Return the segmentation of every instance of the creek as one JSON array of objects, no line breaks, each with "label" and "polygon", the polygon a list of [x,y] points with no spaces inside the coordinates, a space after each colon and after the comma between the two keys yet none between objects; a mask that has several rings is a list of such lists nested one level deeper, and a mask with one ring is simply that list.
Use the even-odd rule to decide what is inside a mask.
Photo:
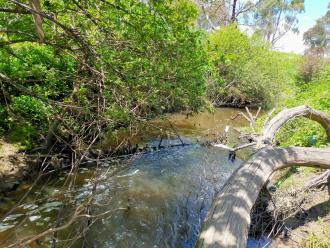
[{"label": "creek", "polygon": [[[160,131],[167,133],[162,139],[162,146],[181,144],[180,138],[189,145],[166,148],[135,155],[125,160],[100,161],[96,167],[80,167],[76,173],[59,172],[55,175],[41,178],[36,182],[32,181],[21,184],[18,189],[5,195],[0,202],[0,247],[7,247],[22,238],[35,235],[51,227],[60,226],[70,221],[76,209],[90,199],[92,200],[89,214],[98,217],[88,219],[81,217],[66,229],[56,232],[56,247],[185,247],[193,247],[206,214],[211,205],[214,195],[222,186],[247,155],[241,151],[234,162],[228,161],[228,151],[210,146],[201,146],[198,141],[210,139],[223,131],[226,125],[237,128],[249,125],[243,118],[229,119],[239,111],[229,108],[219,108],[213,113],[201,113],[190,116],[179,114],[172,114],[160,119],[150,121],[150,128],[142,133],[135,135],[134,141],[151,146],[158,146],[160,139]],[[31,243],[30,247],[52,247],[55,243],[52,236],[44,236]],[[238,133],[231,127],[229,144],[238,144]],[[172,127],[166,124],[168,119]],[[24,200],[20,201],[24,195]]]}]

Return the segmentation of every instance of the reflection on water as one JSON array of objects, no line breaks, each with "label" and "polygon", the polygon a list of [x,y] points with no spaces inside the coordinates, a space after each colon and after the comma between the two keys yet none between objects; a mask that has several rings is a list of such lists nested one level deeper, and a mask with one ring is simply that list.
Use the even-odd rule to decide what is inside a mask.
[{"label": "reflection on water", "polygon": [[[237,117],[234,121],[230,119],[235,116],[240,110],[229,108],[219,108],[214,111],[214,113],[204,112],[187,116],[179,113],[166,115],[161,118],[157,118],[153,120],[143,124],[143,127],[139,127],[138,131],[134,129],[126,130],[128,129],[119,130],[116,136],[116,139],[112,139],[111,135],[105,138],[104,145],[107,146],[115,146],[120,144],[123,138],[128,137],[134,137],[130,139],[133,144],[146,142],[157,137],[171,138],[175,137],[177,133],[185,137],[188,137],[194,140],[200,140],[213,138],[223,132],[226,126],[229,125],[233,128],[239,128],[248,125],[248,122],[242,117]],[[256,114],[256,110],[251,110],[252,114]],[[231,128],[230,132],[235,132],[235,130]],[[175,131],[174,133],[172,128],[173,126]]]},{"label": "reflection on water", "polygon": [[[239,159],[232,163],[228,161],[228,153],[218,148],[196,145],[168,148],[139,155],[130,161],[121,161],[109,163],[103,162],[96,168],[81,168],[78,174],[69,176],[74,177],[75,185],[68,190],[68,186],[63,186],[68,175],[58,175],[52,179],[42,178],[33,189],[21,203],[16,204],[31,184],[21,185],[18,191],[9,194],[0,200],[1,205],[0,216],[4,216],[10,209],[15,208],[0,223],[0,247],[6,247],[21,238],[39,233],[50,227],[61,226],[69,221],[75,209],[85,203],[87,198],[94,195],[89,214],[99,218],[86,220],[81,218],[70,227],[55,234],[56,237],[48,236],[38,239],[32,243],[30,247],[51,247],[54,237],[58,247],[193,247],[202,223],[211,204],[213,197],[240,163]],[[185,115],[173,115],[169,116],[171,122],[183,137],[186,143],[194,143],[194,139],[215,132],[220,132],[226,125],[231,124],[230,117],[238,111],[230,109],[219,109],[215,114],[203,113],[187,119]],[[158,143],[158,134],[149,131],[143,138],[151,144]],[[166,129],[166,122],[161,120],[153,120],[152,124]],[[164,143],[179,143],[178,139],[165,139]],[[246,123],[236,121],[235,126],[239,127]],[[80,234],[84,233],[84,237],[80,239],[77,230]]]}]

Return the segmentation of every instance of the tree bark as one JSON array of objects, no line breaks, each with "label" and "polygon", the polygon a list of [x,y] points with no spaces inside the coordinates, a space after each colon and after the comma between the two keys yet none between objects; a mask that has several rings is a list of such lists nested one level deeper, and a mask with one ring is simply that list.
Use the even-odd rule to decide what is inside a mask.
[{"label": "tree bark", "polygon": [[232,9],[231,21],[234,22],[236,21],[236,12],[237,0],[233,0]]},{"label": "tree bark", "polygon": [[[33,15],[36,31],[38,35],[39,39],[39,42],[42,43],[44,42],[44,35],[45,37],[42,27],[42,18],[39,14],[33,13]],[[29,4],[31,8],[32,9],[37,10],[35,11],[41,12],[41,6],[39,0],[29,0]]]},{"label": "tree bark", "polygon": [[237,170],[233,174],[217,196],[211,208],[203,226],[198,243],[198,247],[246,247],[248,234],[248,230],[250,223],[250,213],[260,191],[272,173],[276,170],[284,168],[292,165],[311,166],[316,166],[321,168],[330,169],[330,149],[308,148],[297,147],[281,148],[274,148],[270,146],[261,149]]},{"label": "tree bark", "polygon": [[330,169],[330,148],[312,148],[298,147],[278,148],[271,146],[277,131],[289,120],[296,117],[306,117],[318,122],[324,127],[330,138],[330,117],[325,113],[312,109],[307,106],[300,106],[295,108],[285,110],[276,115],[265,127],[263,133],[259,139],[261,147],[253,156],[234,172],[227,182],[217,195],[215,199],[204,223],[197,243],[197,247],[240,247],[245,248],[248,236],[248,231],[250,223],[250,212],[258,196],[259,192],[266,183],[273,172],[279,169],[295,165],[317,167],[326,169]]}]

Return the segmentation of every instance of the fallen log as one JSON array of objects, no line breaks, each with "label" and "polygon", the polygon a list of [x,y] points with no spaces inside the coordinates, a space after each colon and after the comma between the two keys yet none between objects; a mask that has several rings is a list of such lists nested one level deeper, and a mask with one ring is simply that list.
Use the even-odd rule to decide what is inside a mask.
[{"label": "fallen log", "polygon": [[318,167],[326,169],[330,169],[330,148],[312,148],[298,147],[278,148],[271,145],[278,130],[290,119],[301,116],[310,118],[318,122],[325,128],[328,135],[330,138],[330,117],[325,113],[314,110],[307,106],[302,106],[282,111],[269,122],[265,127],[262,135],[259,139],[259,144],[261,147],[253,156],[234,172],[227,182],[217,195],[215,199],[204,223],[197,243],[197,247],[239,247],[245,248],[248,236],[248,231],[250,223],[250,212],[258,196],[259,192],[266,183],[273,172],[280,169],[294,165]]},{"label": "fallen log", "polygon": [[215,201],[204,224],[203,229],[200,235],[199,243],[199,247],[246,247],[247,236],[250,223],[250,212],[258,196],[259,192],[270,176],[274,171],[280,169],[293,165],[316,166],[321,168],[330,169],[330,149],[306,148],[297,147],[281,148],[265,147],[260,150],[238,169],[233,174],[226,184],[217,196]]},{"label": "fallen log", "polygon": [[330,174],[330,170],[327,170],[327,171],[323,173],[320,175],[316,176],[316,177],[311,179],[311,181],[307,182],[304,186],[307,188],[315,188],[325,186],[328,182],[329,184]]}]

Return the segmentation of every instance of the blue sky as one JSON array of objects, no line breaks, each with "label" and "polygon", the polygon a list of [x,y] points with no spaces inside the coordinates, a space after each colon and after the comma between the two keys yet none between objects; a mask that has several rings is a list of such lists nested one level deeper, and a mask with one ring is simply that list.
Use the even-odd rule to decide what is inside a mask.
[{"label": "blue sky", "polygon": [[299,15],[299,26],[304,27],[310,27],[314,25],[317,19],[324,15],[326,13],[328,4],[330,0],[305,0],[305,13]]},{"label": "blue sky", "polygon": [[317,19],[324,15],[326,13],[328,4],[329,4],[330,0],[305,0],[305,12],[298,15],[299,22],[298,25],[300,32],[297,34],[289,33],[282,38],[276,45],[278,49],[283,51],[299,53],[303,53],[305,48],[303,42],[303,33],[315,24]]}]

